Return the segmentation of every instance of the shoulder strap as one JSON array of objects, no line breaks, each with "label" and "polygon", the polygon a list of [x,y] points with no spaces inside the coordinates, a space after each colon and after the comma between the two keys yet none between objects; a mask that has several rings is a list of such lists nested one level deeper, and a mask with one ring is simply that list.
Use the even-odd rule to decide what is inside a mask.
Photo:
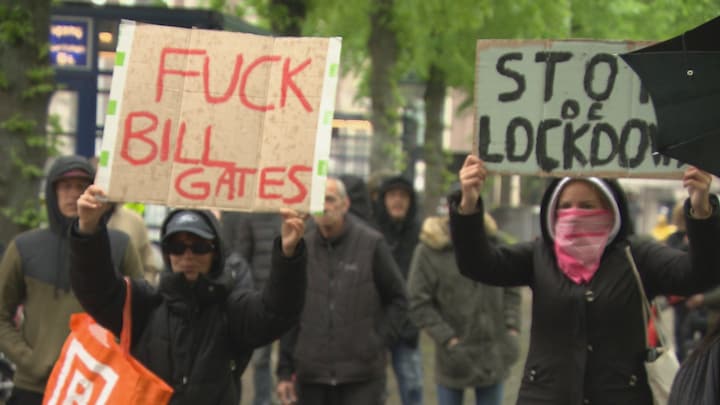
[{"label": "shoulder strap", "polygon": [[646,294],[642,280],[631,252],[630,244],[628,243],[625,248],[625,253],[637,283],[638,289],[641,296],[641,301],[644,324],[643,330],[645,335],[645,341],[648,348],[650,347],[648,338],[647,329],[650,317],[655,317],[655,328],[657,332],[661,347],[666,347],[666,340],[663,332],[660,326],[662,321],[659,310],[657,314],[652,314],[651,306]]},{"label": "shoulder strap", "polygon": [[131,300],[131,282],[129,278],[125,276],[124,280],[126,287],[125,301],[123,307],[123,313],[122,326],[120,338],[120,345],[124,354],[129,355],[130,349],[132,331]]}]

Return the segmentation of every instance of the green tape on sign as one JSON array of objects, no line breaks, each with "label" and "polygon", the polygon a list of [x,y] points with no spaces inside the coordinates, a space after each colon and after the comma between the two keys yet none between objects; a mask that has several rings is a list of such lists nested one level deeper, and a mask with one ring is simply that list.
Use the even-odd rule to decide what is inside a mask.
[{"label": "green tape on sign", "polygon": [[115,58],[115,66],[123,66],[124,64],[125,56],[125,52],[117,52]]},{"label": "green tape on sign", "polygon": [[323,121],[324,125],[330,125],[332,122],[334,112],[332,111],[327,111],[324,113],[324,117]]},{"label": "green tape on sign", "polygon": [[321,176],[325,176],[327,175],[328,167],[328,161],[326,160],[320,160],[318,161],[317,170],[317,175]]},{"label": "green tape on sign", "polygon": [[338,70],[338,66],[340,66],[336,63],[334,63],[330,65],[329,70],[329,75],[330,77],[334,77],[337,76]]},{"label": "green tape on sign", "polygon": [[311,213],[314,216],[322,216],[324,213],[324,211],[316,211]]},{"label": "green tape on sign", "polygon": [[100,155],[99,161],[99,165],[102,167],[106,167],[109,161],[109,155],[110,157],[109,151],[102,151]]},{"label": "green tape on sign", "polygon": [[116,100],[109,100],[107,108],[107,114],[110,115],[115,115],[117,105]]}]

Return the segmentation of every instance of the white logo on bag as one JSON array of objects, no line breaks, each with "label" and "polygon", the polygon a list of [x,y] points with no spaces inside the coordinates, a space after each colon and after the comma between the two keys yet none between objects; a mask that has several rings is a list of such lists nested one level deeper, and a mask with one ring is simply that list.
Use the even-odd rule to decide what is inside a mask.
[{"label": "white logo on bag", "polygon": [[[97,400],[91,404],[102,405],[106,403],[118,380],[118,374],[109,366],[100,362],[87,352],[77,339],[73,338],[69,346],[52,394],[47,404],[52,405],[91,405],[90,401],[94,396],[96,388],[89,376],[83,374],[81,370],[71,368],[74,361],[76,360],[82,363],[93,373],[100,376],[105,382],[98,387]],[[65,397],[61,397],[64,392]]]}]

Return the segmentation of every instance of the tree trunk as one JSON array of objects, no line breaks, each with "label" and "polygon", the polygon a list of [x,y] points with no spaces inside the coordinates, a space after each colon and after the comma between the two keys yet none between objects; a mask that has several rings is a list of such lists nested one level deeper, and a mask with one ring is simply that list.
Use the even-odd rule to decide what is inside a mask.
[{"label": "tree trunk", "polygon": [[396,171],[396,164],[399,153],[399,136],[397,127],[400,104],[395,92],[396,84],[396,64],[398,56],[398,42],[397,35],[392,26],[394,0],[373,0],[372,11],[370,15],[371,32],[368,42],[371,64],[370,69],[369,88],[372,107],[371,120],[373,127],[372,143],[370,161],[370,169],[373,173],[385,170]]},{"label": "tree trunk", "polygon": [[423,151],[426,166],[425,175],[425,189],[423,201],[423,217],[436,215],[438,205],[447,191],[446,176],[447,172],[444,153],[442,147],[442,139],[444,128],[444,108],[447,88],[444,73],[434,65],[430,67],[425,96],[425,108],[426,124]]},{"label": "tree trunk", "polygon": [[47,109],[52,86],[52,71],[49,67],[47,52],[49,29],[50,0],[25,0],[20,7],[18,0],[0,0],[0,242],[6,244],[18,233],[38,224],[39,214],[45,208],[40,205],[38,194],[48,150],[46,133]]}]

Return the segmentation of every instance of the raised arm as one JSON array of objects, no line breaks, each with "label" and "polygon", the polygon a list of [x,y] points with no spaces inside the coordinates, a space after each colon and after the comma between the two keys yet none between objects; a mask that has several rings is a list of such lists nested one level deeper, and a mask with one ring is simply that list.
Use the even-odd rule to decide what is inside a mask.
[{"label": "raised arm", "polygon": [[503,286],[518,286],[531,284],[532,278],[532,254],[533,248],[531,243],[524,243],[496,248],[490,242],[484,226],[484,208],[480,192],[485,181],[486,171],[483,161],[473,155],[469,155],[459,173],[461,192],[449,196],[450,223],[451,235],[455,249],[455,255],[459,270],[466,277],[492,285]]},{"label": "raised arm", "polygon": [[280,337],[297,323],[303,307],[306,287],[306,270],[307,254],[303,239],[304,229],[303,217],[291,210],[282,210],[283,222],[280,237],[274,241],[271,271],[268,281],[261,293],[256,293],[243,289],[237,289],[230,296],[228,302],[228,316],[233,338],[241,343],[256,347],[262,346]]}]

